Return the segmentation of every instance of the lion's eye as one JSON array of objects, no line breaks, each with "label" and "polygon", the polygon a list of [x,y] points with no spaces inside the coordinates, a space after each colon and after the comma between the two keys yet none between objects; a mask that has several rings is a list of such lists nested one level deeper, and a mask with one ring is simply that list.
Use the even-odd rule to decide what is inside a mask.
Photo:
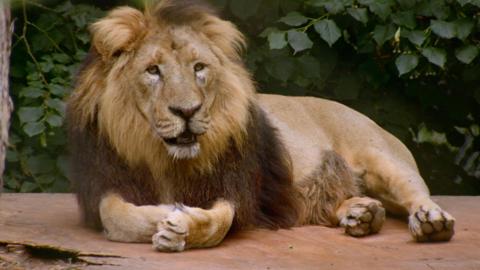
[{"label": "lion's eye", "polygon": [[203,63],[199,62],[200,63],[196,63],[194,66],[194,71],[197,72],[201,71],[207,66]]},{"label": "lion's eye", "polygon": [[149,74],[154,75],[159,75],[160,77],[161,73],[161,72],[158,66],[156,65],[153,65],[149,66],[146,70]]}]

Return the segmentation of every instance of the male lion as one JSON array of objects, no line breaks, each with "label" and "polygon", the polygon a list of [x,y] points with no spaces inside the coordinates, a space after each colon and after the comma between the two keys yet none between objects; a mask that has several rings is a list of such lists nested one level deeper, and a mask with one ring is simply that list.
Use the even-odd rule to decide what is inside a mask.
[{"label": "male lion", "polygon": [[403,144],[366,117],[338,103],[316,98],[256,94],[252,80],[242,63],[240,53],[244,45],[243,36],[234,25],[219,18],[205,5],[183,0],[166,0],[147,7],[144,13],[129,7],[119,7],[91,26],[93,50],[80,73],[76,88],[68,103],[69,136],[72,154],[72,179],[86,223],[104,229],[107,239],[125,242],[152,242],[155,249],[162,251],[181,251],[185,249],[216,246],[230,230],[258,227],[275,229],[310,224],[344,227],[347,234],[358,237],[378,233],[385,219],[385,209],[398,214],[409,213],[409,228],[416,241],[447,241],[453,236],[454,219],[431,200],[411,154]]}]

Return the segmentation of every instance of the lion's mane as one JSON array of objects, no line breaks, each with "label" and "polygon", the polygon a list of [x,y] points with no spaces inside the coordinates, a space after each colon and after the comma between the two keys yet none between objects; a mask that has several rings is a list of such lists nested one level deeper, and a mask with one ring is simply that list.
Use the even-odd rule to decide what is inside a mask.
[{"label": "lion's mane", "polygon": [[[235,221],[239,228],[253,225],[275,228],[292,226],[296,219],[295,204],[292,193],[292,180],[290,162],[285,150],[265,115],[256,103],[254,84],[239,58],[245,43],[242,34],[229,22],[219,19],[211,9],[197,1],[167,0],[147,7],[145,13],[129,8],[117,8],[105,18],[92,25],[92,48],[79,73],[76,88],[68,103],[67,112],[68,130],[72,156],[71,178],[87,223],[101,227],[98,210],[99,201],[106,192],[119,192],[126,200],[138,205],[180,202],[192,206],[208,207],[215,199],[224,198],[233,201],[237,209]],[[132,99],[132,89],[127,89],[117,82],[119,77],[128,73],[130,59],[135,56],[135,51],[149,30],[152,23],[164,26],[188,25],[209,39],[219,53],[223,72],[215,86],[217,93],[214,104],[211,109],[212,124],[208,131],[198,139],[203,148],[199,157],[188,160],[176,160],[168,156],[160,139],[154,135],[149,124],[142,116]],[[167,192],[174,201],[165,200]]]}]

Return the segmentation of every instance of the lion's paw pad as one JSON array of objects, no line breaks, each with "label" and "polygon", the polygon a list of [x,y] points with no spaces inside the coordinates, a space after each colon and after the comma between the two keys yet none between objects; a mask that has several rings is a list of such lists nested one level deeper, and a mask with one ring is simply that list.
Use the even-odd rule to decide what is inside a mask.
[{"label": "lion's paw pad", "polygon": [[415,240],[419,242],[447,241],[451,239],[454,233],[454,227],[455,219],[451,215],[444,211],[439,208],[427,209],[424,207],[419,207],[421,208],[409,216],[409,228],[412,235]]},{"label": "lion's paw pad", "polygon": [[184,214],[179,210],[175,210],[171,215],[157,225],[158,232],[152,236],[152,240],[153,246],[156,250],[166,252],[175,252],[184,251],[186,244],[186,238],[188,235],[188,226],[185,220]]},{"label": "lion's paw pad", "polygon": [[385,210],[379,202],[371,202],[365,205],[361,204],[356,204],[349,208],[346,215],[340,221],[340,226],[344,227],[346,233],[352,236],[356,237],[360,237],[375,233],[377,233],[381,228],[385,220]]}]

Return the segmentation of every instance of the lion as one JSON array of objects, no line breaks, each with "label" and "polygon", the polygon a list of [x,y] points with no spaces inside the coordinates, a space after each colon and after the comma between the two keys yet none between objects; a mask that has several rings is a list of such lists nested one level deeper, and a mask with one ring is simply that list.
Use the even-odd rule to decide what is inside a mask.
[{"label": "lion", "polygon": [[216,246],[231,232],[255,228],[279,229],[310,224],[343,227],[346,234],[360,238],[380,231],[387,212],[408,216],[408,223],[411,234],[416,241],[449,241],[454,233],[454,218],[432,201],[411,153],[401,142],[365,116],[337,102],[311,97],[291,97],[257,94],[254,83],[241,58],[246,46],[244,36],[231,22],[221,19],[212,8],[198,1],[165,0],[147,5],[144,12],[130,7],[119,7],[91,25],[92,45],[89,55],[79,73],[78,80],[67,106],[68,133],[71,153],[71,178],[86,225],[103,230],[107,239],[122,242],[151,242],[156,250],[168,252]]}]

